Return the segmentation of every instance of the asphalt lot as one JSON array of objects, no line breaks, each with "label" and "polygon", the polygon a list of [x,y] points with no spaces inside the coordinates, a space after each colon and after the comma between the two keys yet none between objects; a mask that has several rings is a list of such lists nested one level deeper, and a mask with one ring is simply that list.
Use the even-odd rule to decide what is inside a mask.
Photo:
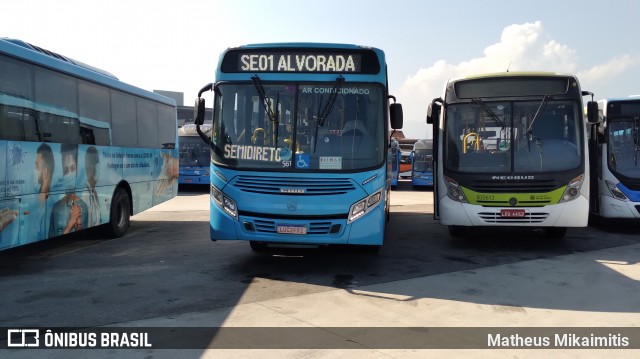
[{"label": "asphalt lot", "polygon": [[[467,239],[451,239],[446,228],[432,219],[432,193],[427,190],[413,191],[406,181],[392,192],[391,213],[383,247],[378,254],[362,253],[353,248],[337,247],[314,249],[276,249],[267,253],[253,253],[246,242],[211,242],[208,237],[209,196],[206,188],[181,188],[178,197],[132,218],[132,224],[127,236],[115,240],[105,239],[99,230],[0,253],[0,327],[79,327],[126,326],[132,323],[149,323],[153,326],[173,325],[218,326],[234,325],[231,319],[238,309],[275,301],[298,300],[313,308],[317,303],[303,301],[318,297],[352,292],[380,286],[394,296],[443,301],[453,299],[451,290],[421,292],[402,283],[474,274],[499,268],[518,273],[515,280],[533,283],[537,280],[552,281],[559,289],[576,288],[587,291],[599,278],[583,278],[570,281],[560,279],[553,269],[541,272],[539,268],[519,272],[508,268],[536,263],[555,263],[566,258],[609,250],[640,256],[636,222],[613,222],[605,226],[571,229],[564,240],[549,240],[537,231],[486,229]],[[545,313],[574,311],[615,315],[631,315],[629,326],[640,326],[640,305],[598,300],[550,300],[555,294],[516,296],[507,285],[488,291],[492,281],[474,286],[467,283],[454,290],[465,297],[453,296],[467,305],[503,308],[504,314],[521,307],[544,317]],[[420,325],[457,326],[478,326],[478,322],[470,316],[467,323],[463,317],[448,321],[446,317]],[[238,325],[249,326],[277,325],[257,315],[254,319],[244,316]],[[636,279],[628,283],[621,277],[621,285],[627,285],[625,297],[640,293]],[[517,325],[535,326],[546,321],[526,316],[517,320]],[[374,323],[361,319],[366,325],[385,326],[403,325],[382,320]],[[344,326],[344,321],[324,322],[326,326]],[[563,325],[583,325],[590,322],[580,319]],[[64,357],[64,351],[51,351],[49,357]],[[318,357],[343,357],[341,353],[325,353]],[[637,269],[639,260],[625,262]],[[509,325],[509,321],[497,321],[495,325]],[[191,356],[198,357],[204,353],[196,350]],[[284,354],[295,357],[303,354],[298,352]],[[367,318],[368,313],[359,313],[358,318]],[[442,312],[456,311],[452,305]],[[21,352],[10,351],[19,357]]]}]

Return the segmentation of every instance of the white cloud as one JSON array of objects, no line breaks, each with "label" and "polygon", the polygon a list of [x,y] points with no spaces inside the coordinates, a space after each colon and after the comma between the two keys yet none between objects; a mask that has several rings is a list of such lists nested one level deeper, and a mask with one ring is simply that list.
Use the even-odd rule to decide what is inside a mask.
[{"label": "white cloud", "polygon": [[405,122],[404,131],[408,137],[425,137],[427,129],[425,119],[428,103],[434,98],[442,96],[443,87],[447,80],[476,73],[505,71],[508,67],[510,71],[551,71],[563,73],[577,73],[584,87],[585,83],[592,86],[603,80],[607,80],[638,63],[638,59],[630,55],[623,55],[615,58],[606,63],[594,66],[587,70],[580,71],[579,60],[576,50],[551,38],[545,31],[540,21],[530,23],[509,25],[503,30],[499,42],[490,45],[485,48],[482,56],[455,64],[440,60],[429,67],[420,69],[413,75],[407,78],[397,93],[398,101],[403,104]]},{"label": "white cloud", "polygon": [[622,73],[626,70],[638,63],[638,59],[632,56],[627,54],[612,59],[606,63],[596,65],[586,70],[578,72],[577,76],[578,76],[582,83],[596,83],[600,81],[605,81],[611,77]]}]

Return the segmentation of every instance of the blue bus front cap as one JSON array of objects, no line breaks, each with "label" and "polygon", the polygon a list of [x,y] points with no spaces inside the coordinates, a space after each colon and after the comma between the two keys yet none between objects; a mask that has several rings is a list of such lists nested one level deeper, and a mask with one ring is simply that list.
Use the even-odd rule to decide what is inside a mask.
[{"label": "blue bus front cap", "polygon": [[[318,176],[302,176],[298,174],[261,175],[239,172],[235,175],[228,170],[224,178],[230,178],[228,183],[215,179],[211,187],[211,236],[212,240],[225,239],[237,239],[272,242],[333,243],[347,244],[355,240],[363,244],[378,243],[382,241],[384,225],[384,210],[386,202],[385,177],[383,172],[375,171],[358,174],[322,174]],[[356,235],[352,228],[359,228]],[[367,239],[372,234],[374,238]]]},{"label": "blue bus front cap", "polygon": [[[240,215],[237,221],[217,204],[211,203],[211,211],[210,236],[211,240],[243,240],[276,243],[319,244],[348,244],[371,245],[383,245],[385,216],[383,201],[355,221],[348,224],[346,218],[336,219],[313,219],[269,218]],[[303,230],[299,231],[305,234],[297,234],[299,228]]]}]

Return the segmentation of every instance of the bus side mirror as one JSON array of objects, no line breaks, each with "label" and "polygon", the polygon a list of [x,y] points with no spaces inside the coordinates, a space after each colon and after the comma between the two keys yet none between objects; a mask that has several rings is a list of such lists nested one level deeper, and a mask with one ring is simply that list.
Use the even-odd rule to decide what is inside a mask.
[{"label": "bus side mirror", "polygon": [[391,128],[394,129],[402,129],[403,125],[403,116],[402,105],[398,103],[392,103],[389,107],[390,114]]},{"label": "bus side mirror", "polygon": [[598,103],[594,101],[589,101],[587,104],[587,110],[588,122],[591,123],[598,123],[599,121],[599,112]]},{"label": "bus side mirror", "polygon": [[433,102],[428,105],[428,109],[426,119],[427,124],[433,124],[438,118],[440,114],[441,107],[442,106],[434,102]]},{"label": "bus side mirror", "polygon": [[200,97],[197,97],[195,101],[194,110],[194,124],[198,125],[202,125],[204,123],[205,111],[205,99]]},{"label": "bus side mirror", "polygon": [[201,97],[204,92],[213,90],[214,85],[213,83],[209,83],[199,90],[197,97],[195,101],[194,110],[194,124],[198,126],[204,124],[205,110],[205,100]]}]

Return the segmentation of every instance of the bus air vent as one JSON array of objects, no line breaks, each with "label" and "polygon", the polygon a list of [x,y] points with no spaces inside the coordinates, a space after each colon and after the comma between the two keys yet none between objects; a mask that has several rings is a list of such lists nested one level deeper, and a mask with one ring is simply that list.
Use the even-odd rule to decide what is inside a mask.
[{"label": "bus air vent", "polygon": [[233,182],[233,186],[245,192],[280,195],[304,195],[308,196],[325,195],[335,195],[344,194],[355,190],[356,188],[350,179],[344,178],[299,178],[250,176],[240,176]]}]

